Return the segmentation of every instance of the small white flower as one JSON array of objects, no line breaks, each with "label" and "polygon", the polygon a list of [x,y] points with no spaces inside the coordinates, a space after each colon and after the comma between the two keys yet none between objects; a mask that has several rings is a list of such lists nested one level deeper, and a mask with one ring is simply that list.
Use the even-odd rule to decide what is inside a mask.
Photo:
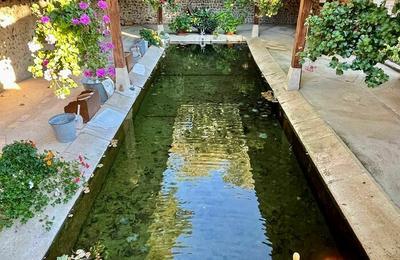
[{"label": "small white flower", "polygon": [[34,183],[31,181],[29,181],[28,186],[29,184],[29,189],[32,189],[34,187]]},{"label": "small white flower", "polygon": [[51,81],[53,79],[52,74],[52,70],[49,69],[45,71],[44,74],[44,79],[48,81]]},{"label": "small white flower", "polygon": [[59,71],[58,75],[62,78],[60,79],[66,79],[72,74],[71,70],[67,69],[62,69],[64,70]]},{"label": "small white flower", "polygon": [[36,42],[34,41],[30,41],[29,43],[28,41],[28,46],[29,50],[33,53],[41,49],[42,46]]},{"label": "small white flower", "polygon": [[48,44],[55,44],[56,40],[56,37],[54,35],[50,34],[46,36],[45,40],[46,40]]},{"label": "small white flower", "polygon": [[86,194],[90,192],[90,189],[87,185],[86,188],[85,186],[83,190],[84,194]]}]

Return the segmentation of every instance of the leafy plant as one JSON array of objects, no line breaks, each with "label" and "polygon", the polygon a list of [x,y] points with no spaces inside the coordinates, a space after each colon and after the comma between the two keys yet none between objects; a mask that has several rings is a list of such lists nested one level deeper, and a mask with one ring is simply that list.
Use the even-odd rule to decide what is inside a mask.
[{"label": "leafy plant", "polygon": [[192,15],[192,21],[193,27],[195,27],[199,32],[203,31],[206,33],[211,34],[217,29],[218,25],[218,20],[217,16],[212,10],[208,9],[196,9]]},{"label": "leafy plant", "polygon": [[33,57],[34,65],[30,66],[28,70],[32,73],[34,77],[43,77],[50,82],[50,86],[55,89],[55,93],[59,98],[64,98],[70,94],[70,89],[76,87],[77,83],[71,78],[72,75],[79,76],[83,70],[86,77],[104,78],[108,75],[114,76],[114,68],[111,66],[107,67],[109,52],[113,47],[112,43],[105,40],[105,36],[109,35],[108,25],[110,22],[110,17],[104,13],[108,6],[106,0],[99,0],[97,4],[75,0],[50,0],[42,3],[32,5],[32,12],[38,18],[33,39],[28,45]]},{"label": "leafy plant", "polygon": [[[68,162],[59,157],[51,151],[39,152],[32,141],[17,141],[4,147],[0,159],[0,230],[5,227],[10,227],[13,223],[17,219],[24,223],[29,219],[35,216],[35,214],[40,212],[49,204],[53,205],[67,202],[75,193],[79,185],[81,176],[80,167],[81,163],[87,166],[83,159],[79,163],[78,161]],[[44,225],[48,228],[51,223],[46,217]]]},{"label": "leafy plant", "polygon": [[300,54],[302,60],[309,59],[314,61],[323,55],[331,57],[330,67],[336,70],[337,75],[342,75],[345,70],[362,70],[366,75],[365,81],[369,87],[374,87],[388,80],[388,77],[381,68],[376,67],[377,63],[382,63],[390,57],[395,57],[399,50],[398,48],[400,33],[400,17],[398,12],[392,16],[388,14],[384,4],[378,5],[368,0],[354,0],[346,3],[332,2],[325,4],[319,16],[310,16],[307,20],[310,30],[307,39],[308,46],[306,50]]},{"label": "leafy plant", "polygon": [[192,27],[192,19],[190,15],[186,12],[182,13],[177,16],[170,22],[169,27],[172,31],[177,33],[184,32],[190,32]]},{"label": "leafy plant", "polygon": [[258,5],[259,11],[259,15],[261,16],[265,16],[270,17],[276,15],[281,7],[283,6],[282,0],[258,0],[260,1],[256,1],[255,4]]},{"label": "leafy plant", "polygon": [[144,2],[151,6],[154,9],[152,10],[156,10],[160,7],[164,6],[168,6],[174,8],[175,6],[176,5],[174,0],[144,0]]},{"label": "leafy plant", "polygon": [[150,29],[144,28],[145,29],[141,29],[139,33],[141,37],[145,40],[149,42],[149,44],[156,46],[160,46],[161,44],[161,39],[159,33],[155,31]]},{"label": "leafy plant", "polygon": [[236,17],[234,14],[232,9],[224,9],[217,14],[217,16],[219,24],[219,28],[220,28],[226,33],[236,33],[237,29],[238,24],[239,25],[243,22],[244,18],[242,17]]}]

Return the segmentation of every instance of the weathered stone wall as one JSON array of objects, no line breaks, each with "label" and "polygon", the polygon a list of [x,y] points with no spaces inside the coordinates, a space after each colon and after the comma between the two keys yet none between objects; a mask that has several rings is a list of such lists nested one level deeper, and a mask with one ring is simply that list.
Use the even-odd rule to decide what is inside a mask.
[{"label": "weathered stone wall", "polygon": [[9,0],[5,1],[1,1],[0,4],[0,60],[4,62],[4,60],[9,59],[11,60],[11,64],[16,76],[16,82],[30,77],[32,75],[27,71],[27,67],[31,64],[31,56],[27,44],[32,38],[35,20],[31,13],[30,8],[32,1],[28,0]]},{"label": "weathered stone wall", "polygon": [[[121,14],[121,18],[126,25],[139,24],[155,24],[157,21],[157,13],[145,4],[143,0],[120,0]],[[270,18],[266,17],[262,19],[261,23],[282,24],[295,24],[297,20],[297,15],[300,0],[284,0],[284,5],[276,16]],[[216,11],[223,9],[224,0],[177,0],[178,3],[185,7],[187,6],[190,1],[192,8],[209,8]],[[254,7],[250,4],[246,11],[247,15],[245,21],[247,23],[253,23]],[[169,10],[164,10],[164,22],[168,23],[176,14],[171,13]]]}]

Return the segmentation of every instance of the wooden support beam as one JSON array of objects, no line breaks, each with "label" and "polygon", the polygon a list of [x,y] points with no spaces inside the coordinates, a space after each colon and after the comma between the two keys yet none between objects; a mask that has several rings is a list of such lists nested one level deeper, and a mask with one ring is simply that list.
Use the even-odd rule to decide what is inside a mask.
[{"label": "wooden support beam", "polygon": [[114,63],[116,71],[116,86],[118,90],[123,91],[130,85],[128,72],[126,66],[123,48],[123,45],[121,33],[120,16],[120,10],[118,0],[108,0],[109,8],[110,24],[110,28],[111,32],[112,42],[114,46],[113,53]]},{"label": "wooden support beam", "polygon": [[164,24],[163,23],[163,11],[162,6],[161,4],[158,8],[157,12],[158,16],[158,25]]},{"label": "wooden support beam", "polygon": [[291,64],[292,68],[301,68],[301,63],[300,65],[298,53],[304,50],[306,38],[307,28],[305,25],[305,21],[306,19],[309,15],[311,10],[312,4],[312,0],[301,0],[300,5],[297,22],[295,39],[292,54],[292,59]]},{"label": "wooden support beam", "polygon": [[253,23],[254,24],[258,25],[259,23],[259,8],[257,4],[255,2],[254,6],[254,10]]},{"label": "wooden support beam", "polygon": [[124,59],[123,46],[121,34],[120,15],[118,0],[109,0],[108,2],[110,6],[109,7],[109,14],[111,22],[110,21],[110,26],[112,41],[114,46],[113,53],[114,61],[116,69],[117,68],[123,68],[125,65]]}]

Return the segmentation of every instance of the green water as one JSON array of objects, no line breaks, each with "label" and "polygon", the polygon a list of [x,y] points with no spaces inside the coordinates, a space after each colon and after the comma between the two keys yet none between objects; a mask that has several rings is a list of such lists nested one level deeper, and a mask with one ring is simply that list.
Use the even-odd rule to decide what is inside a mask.
[{"label": "green water", "polygon": [[221,45],[209,46],[203,49],[195,45],[170,47],[152,84],[129,131],[108,177],[79,236],[76,248],[88,248],[99,241],[105,246],[110,259],[291,259],[293,252],[299,252],[303,259],[320,259],[337,253],[336,247],[290,147],[269,103],[262,99],[260,94],[266,87],[258,72],[247,47],[242,45],[228,46]]}]

